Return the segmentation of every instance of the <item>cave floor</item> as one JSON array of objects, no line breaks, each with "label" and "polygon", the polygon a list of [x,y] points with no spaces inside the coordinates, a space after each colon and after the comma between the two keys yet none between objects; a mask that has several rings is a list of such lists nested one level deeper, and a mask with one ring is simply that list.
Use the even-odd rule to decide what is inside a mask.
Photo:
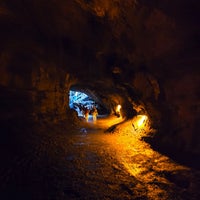
[{"label": "cave floor", "polygon": [[[0,169],[1,195],[0,200],[9,199],[60,200],[65,199],[70,200],[107,199],[130,200],[196,200],[200,199],[200,193],[199,189],[200,181],[200,171],[179,164],[167,157],[151,149],[149,145],[140,139],[144,132],[134,131],[130,120],[121,124],[112,132],[105,132],[106,129],[113,124],[121,121],[121,118],[111,118],[99,118],[94,125],[90,118],[88,123],[82,122],[81,127],[71,131],[65,126],[59,129],[51,127],[48,131],[44,128],[39,129],[37,134],[31,135],[25,139],[21,137],[22,142],[17,143],[11,142],[10,146],[1,145],[1,160],[2,160]],[[7,149],[7,152],[2,153]]]}]

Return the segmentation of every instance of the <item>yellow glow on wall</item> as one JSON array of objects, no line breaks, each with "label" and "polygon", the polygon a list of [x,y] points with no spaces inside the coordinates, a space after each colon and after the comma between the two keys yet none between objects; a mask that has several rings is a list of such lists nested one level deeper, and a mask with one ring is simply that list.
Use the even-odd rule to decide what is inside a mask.
[{"label": "yellow glow on wall", "polygon": [[117,105],[116,110],[116,112],[120,112],[121,106],[122,105]]},{"label": "yellow glow on wall", "polygon": [[138,118],[137,124],[138,128],[139,128],[145,125],[146,119],[147,121],[147,116],[145,115],[139,115],[139,120]]},{"label": "yellow glow on wall", "polygon": [[149,128],[148,127],[149,121],[147,116],[145,115],[138,115],[132,119],[132,126],[133,126],[135,131],[141,130],[145,130]]}]

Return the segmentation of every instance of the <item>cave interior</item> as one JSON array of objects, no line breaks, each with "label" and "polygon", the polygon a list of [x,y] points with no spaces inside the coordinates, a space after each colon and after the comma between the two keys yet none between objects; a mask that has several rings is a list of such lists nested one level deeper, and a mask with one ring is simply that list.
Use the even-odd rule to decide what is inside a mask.
[{"label": "cave interior", "polygon": [[[44,141],[48,132],[57,131],[56,137],[65,130],[71,134],[81,128],[84,118],[77,105],[96,106],[100,117],[117,116],[116,107],[121,104],[120,115],[124,124],[138,115],[146,115],[154,132],[153,136],[143,138],[152,148],[169,156],[179,162],[196,169],[200,168],[198,161],[200,153],[200,95],[199,91],[200,81],[200,47],[199,13],[200,5],[197,0],[181,1],[133,0],[75,0],[71,1],[59,0],[37,0],[23,1],[1,0],[0,5],[0,22],[1,26],[0,37],[1,42],[0,51],[0,71],[1,75],[0,84],[1,157],[4,162],[2,169],[10,165],[9,157],[13,158],[18,154],[23,154],[30,148],[34,148],[33,138]],[[78,103],[74,100],[78,95],[82,99]],[[2,186],[7,193],[10,187]]]}]

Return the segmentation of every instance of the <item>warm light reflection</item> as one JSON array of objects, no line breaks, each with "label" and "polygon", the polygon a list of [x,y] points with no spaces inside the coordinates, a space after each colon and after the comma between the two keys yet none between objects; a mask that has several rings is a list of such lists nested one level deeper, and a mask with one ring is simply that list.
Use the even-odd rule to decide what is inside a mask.
[{"label": "warm light reflection", "polygon": [[[145,115],[139,115],[133,119],[120,124],[114,134],[108,134],[104,136],[106,141],[109,145],[113,151],[113,156],[117,159],[120,166],[122,166],[122,170],[126,170],[131,176],[133,176],[147,187],[147,196],[151,199],[160,200],[161,195],[165,196],[168,200],[168,191],[163,188],[151,183],[158,182],[162,185],[170,185],[171,183],[163,175],[163,171],[173,172],[179,170],[187,170],[187,168],[183,166],[177,164],[173,162],[167,157],[153,150],[148,143],[145,143],[141,138],[146,135],[150,133],[150,123],[148,117]],[[133,127],[133,124],[138,127],[136,131]]]},{"label": "warm light reflection", "polygon": [[147,116],[145,115],[140,115],[138,121],[137,120],[137,125],[139,128],[145,125],[146,119],[147,121]]},{"label": "warm light reflection", "polygon": [[121,106],[122,105],[117,105],[116,110],[116,112],[120,112]]},{"label": "warm light reflection", "polygon": [[116,115],[117,117],[121,117],[121,105],[117,105],[116,110],[115,108]]},{"label": "warm light reflection", "polygon": [[145,115],[136,115],[138,116],[134,117],[132,121],[132,125],[135,131],[140,130],[144,130],[148,128],[148,121],[149,121],[147,116]]},{"label": "warm light reflection", "polygon": [[97,122],[96,127],[100,127],[104,129],[105,130],[114,125],[119,123],[123,121],[124,120],[120,117],[121,118],[117,118],[114,116],[109,116],[109,118],[108,116],[106,120],[105,120],[98,118],[98,124]]}]

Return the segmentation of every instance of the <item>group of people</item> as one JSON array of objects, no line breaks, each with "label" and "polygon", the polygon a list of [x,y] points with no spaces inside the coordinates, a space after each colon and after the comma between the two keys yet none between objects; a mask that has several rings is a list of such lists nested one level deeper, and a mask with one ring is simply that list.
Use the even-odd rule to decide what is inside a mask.
[{"label": "group of people", "polygon": [[86,120],[86,122],[88,122],[89,116],[89,114],[92,114],[94,124],[96,122],[98,113],[97,109],[94,105],[91,110],[86,107],[83,107],[82,110],[83,115]]}]

